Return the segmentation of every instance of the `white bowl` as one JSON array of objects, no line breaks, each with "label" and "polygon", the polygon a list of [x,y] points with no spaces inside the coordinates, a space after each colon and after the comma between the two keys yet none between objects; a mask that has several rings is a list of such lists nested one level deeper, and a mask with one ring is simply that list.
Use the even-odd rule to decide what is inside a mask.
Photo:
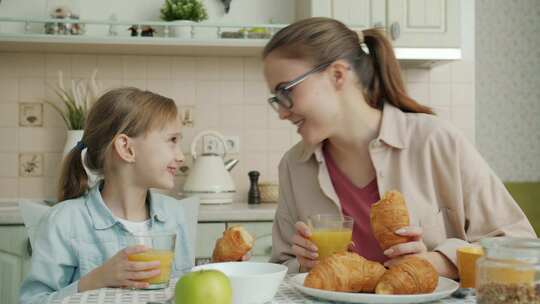
[{"label": "white bowl", "polygon": [[281,264],[254,262],[226,262],[224,263],[215,263],[198,266],[193,268],[192,271],[196,271],[206,269],[212,269],[221,271],[229,277],[232,287],[234,304],[255,304],[264,303],[272,300],[276,293],[281,283],[287,272],[287,267]]}]

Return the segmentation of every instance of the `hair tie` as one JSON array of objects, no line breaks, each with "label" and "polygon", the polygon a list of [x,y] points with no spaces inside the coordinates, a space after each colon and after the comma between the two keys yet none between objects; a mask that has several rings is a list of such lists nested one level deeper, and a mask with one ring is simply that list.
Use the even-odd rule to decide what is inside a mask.
[{"label": "hair tie", "polygon": [[364,42],[364,34],[362,30],[358,31],[356,31],[357,37],[358,35],[359,44],[363,44]]},{"label": "hair tie", "polygon": [[82,141],[78,141],[74,148],[79,150],[81,151],[87,147],[85,143]]}]

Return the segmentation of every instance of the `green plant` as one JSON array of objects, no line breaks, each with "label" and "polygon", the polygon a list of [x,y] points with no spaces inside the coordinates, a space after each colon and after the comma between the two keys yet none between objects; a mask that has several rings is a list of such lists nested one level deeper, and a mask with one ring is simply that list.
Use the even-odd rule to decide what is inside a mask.
[{"label": "green plant", "polygon": [[201,1],[197,0],[166,0],[161,10],[161,18],[166,21],[183,20],[189,20],[197,22],[202,21],[207,19],[208,17],[206,9],[204,5]]},{"label": "green plant", "polygon": [[59,70],[59,78],[58,87],[54,87],[52,88],[56,95],[60,98],[60,102],[45,100],[45,103],[51,106],[57,111],[64,121],[68,130],[82,130],[84,129],[87,113],[91,105],[97,100],[100,90],[95,78],[98,70],[94,70],[89,80],[72,81],[71,90],[67,90],[64,85],[62,72]]}]

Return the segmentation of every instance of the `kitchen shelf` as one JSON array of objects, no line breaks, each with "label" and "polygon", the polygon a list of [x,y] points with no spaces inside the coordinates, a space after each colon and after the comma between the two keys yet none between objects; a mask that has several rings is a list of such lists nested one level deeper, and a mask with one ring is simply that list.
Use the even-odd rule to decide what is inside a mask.
[{"label": "kitchen shelf", "polygon": [[[147,55],[175,55],[198,56],[259,56],[269,39],[248,38],[244,33],[244,38],[220,38],[222,32],[244,30],[245,34],[251,28],[264,28],[270,35],[287,25],[271,24],[229,24],[207,23],[191,23],[190,37],[182,38],[172,37],[171,32],[173,27],[180,25],[175,23],[146,21],[104,21],[88,20],[44,19],[0,18],[0,52],[35,52],[58,53],[134,54]],[[426,67],[461,59],[461,48],[395,48],[396,56],[403,67]],[[87,29],[93,27],[103,27],[100,32],[106,34],[94,35],[89,32],[81,35],[56,35],[37,32],[36,29],[43,29],[43,25],[50,22],[63,23],[76,23],[83,24]],[[161,36],[147,37],[134,37],[123,35],[108,35],[114,27],[125,28],[132,25],[157,27]],[[23,31],[18,33],[2,31],[2,25],[7,24],[18,24],[23,27]],[[201,30],[206,31],[200,39],[197,32]]]}]

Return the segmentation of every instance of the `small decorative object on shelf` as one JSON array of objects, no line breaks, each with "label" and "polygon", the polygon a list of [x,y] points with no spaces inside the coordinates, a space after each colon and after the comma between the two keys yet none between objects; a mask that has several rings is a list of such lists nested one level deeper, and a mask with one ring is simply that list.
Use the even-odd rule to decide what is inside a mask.
[{"label": "small decorative object on shelf", "polygon": [[131,31],[131,36],[136,37],[136,36],[149,37],[153,37],[153,36],[156,31],[150,26],[145,26],[147,25],[141,26],[137,25],[133,25],[129,28],[127,29]]},{"label": "small decorative object on shelf", "polygon": [[49,0],[47,5],[48,7],[50,17],[54,19],[67,19],[62,22],[47,22],[44,26],[46,34],[59,35],[80,35],[84,34],[84,26],[85,25],[73,20],[79,20],[78,6],[79,8],[77,1],[71,0]]},{"label": "small decorative object on shelf", "polygon": [[221,38],[227,38],[240,39],[244,38],[257,39],[269,39],[272,35],[269,29],[262,27],[253,27],[249,29],[244,28],[237,31],[225,31],[220,34]]},{"label": "small decorative object on shelf", "polygon": [[174,31],[175,36],[185,38],[193,38],[193,30],[191,24],[193,22],[199,22],[208,19],[208,15],[204,4],[199,0],[166,0],[160,11],[161,13],[161,19],[165,21],[176,21],[176,25],[172,27]]}]

